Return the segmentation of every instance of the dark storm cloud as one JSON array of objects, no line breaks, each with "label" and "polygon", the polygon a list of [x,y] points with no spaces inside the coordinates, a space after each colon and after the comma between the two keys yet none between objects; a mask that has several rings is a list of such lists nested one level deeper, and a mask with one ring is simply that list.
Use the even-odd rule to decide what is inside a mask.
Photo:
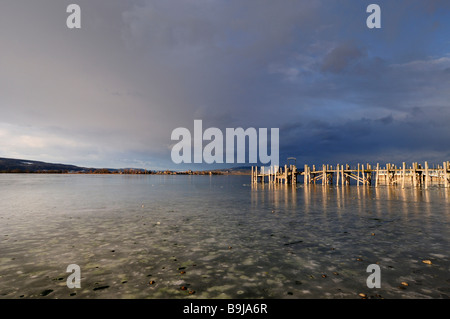
[{"label": "dark storm cloud", "polygon": [[66,7],[71,1],[31,1],[5,0],[0,3],[0,38],[2,45],[0,64],[0,156],[6,156],[67,162],[84,165],[107,166],[173,167],[170,156],[172,130],[178,127],[193,128],[193,119],[202,119],[205,127],[280,127],[281,156],[296,155],[299,161],[353,158],[377,159],[428,154],[439,161],[448,154],[447,147],[450,133],[444,124],[450,118],[450,76],[449,18],[449,6],[447,1],[379,1],[382,11],[382,30],[370,30],[365,26],[367,1],[217,1],[193,0],[75,1],[82,7],[82,30],[72,31],[65,27]]},{"label": "dark storm cloud", "polygon": [[397,163],[404,161],[419,161],[432,160],[440,163],[441,159],[450,156],[450,151],[448,147],[448,124],[450,120],[450,115],[445,107],[430,107],[425,110],[418,108],[413,109],[404,117],[400,119],[394,119],[392,115],[380,118],[363,118],[341,122],[321,121],[314,121],[302,126],[283,130],[286,137],[283,149],[288,151],[283,152],[283,157],[294,156],[301,158],[305,158],[314,163],[321,164],[326,159],[332,162],[338,161],[351,163],[364,162],[369,158],[373,162],[383,163],[387,161]]}]

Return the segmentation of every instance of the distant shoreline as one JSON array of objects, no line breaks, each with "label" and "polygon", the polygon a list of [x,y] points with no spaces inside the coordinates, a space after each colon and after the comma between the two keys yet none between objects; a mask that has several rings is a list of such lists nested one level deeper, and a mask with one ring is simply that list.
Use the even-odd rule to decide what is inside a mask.
[{"label": "distant shoreline", "polygon": [[251,175],[251,171],[232,171],[223,170],[190,171],[180,171],[182,172],[168,170],[162,171],[140,170],[115,170],[111,171],[103,169],[98,169],[86,171],[65,171],[57,170],[29,171],[13,169],[14,170],[6,170],[0,171],[0,174],[50,174],[73,175],[204,175]]},{"label": "distant shoreline", "polygon": [[49,163],[37,161],[21,159],[4,158],[0,158],[0,173],[13,174],[95,174],[138,175],[251,175],[251,167],[240,167],[224,169],[204,170],[196,170],[176,171],[167,169],[165,170],[152,170],[137,168],[123,168],[119,169],[103,168],[97,168],[81,167],[73,165]]}]

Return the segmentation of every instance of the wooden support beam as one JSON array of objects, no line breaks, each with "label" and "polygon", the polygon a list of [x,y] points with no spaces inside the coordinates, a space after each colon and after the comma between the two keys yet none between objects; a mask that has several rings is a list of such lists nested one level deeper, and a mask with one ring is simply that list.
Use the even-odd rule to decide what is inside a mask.
[{"label": "wooden support beam", "polygon": [[425,185],[425,189],[429,188],[428,187],[429,181],[429,171],[428,162],[425,162],[425,179],[424,183]]}]

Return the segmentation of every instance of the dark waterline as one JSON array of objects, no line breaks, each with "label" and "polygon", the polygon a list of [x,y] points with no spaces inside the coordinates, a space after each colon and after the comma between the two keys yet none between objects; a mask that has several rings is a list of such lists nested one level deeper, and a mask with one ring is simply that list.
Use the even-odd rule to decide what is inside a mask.
[{"label": "dark waterline", "polygon": [[[448,298],[450,294],[450,264],[448,253],[450,246],[449,207],[450,189],[431,187],[427,190],[395,187],[348,187],[288,185],[251,185],[250,176],[30,175],[0,174],[0,298],[360,298],[359,293],[375,298]],[[68,264],[78,264],[81,269],[81,289],[69,289],[66,284]],[[366,267],[371,264],[379,264],[381,271],[381,288],[368,289]]]}]

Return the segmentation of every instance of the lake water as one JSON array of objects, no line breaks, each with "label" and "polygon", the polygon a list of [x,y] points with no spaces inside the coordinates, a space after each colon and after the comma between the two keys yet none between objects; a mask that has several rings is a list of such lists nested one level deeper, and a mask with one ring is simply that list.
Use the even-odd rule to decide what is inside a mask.
[{"label": "lake water", "polygon": [[[386,186],[377,188],[364,186],[331,186],[251,185],[249,176],[71,175],[50,175],[0,174],[0,298],[274,298],[360,298],[362,292],[370,298],[450,298],[450,189],[434,186],[426,190]],[[70,274],[66,272],[68,264],[78,264],[81,270],[81,288],[68,289],[66,280]],[[367,266],[378,263],[381,273],[381,288],[367,288]]]}]

